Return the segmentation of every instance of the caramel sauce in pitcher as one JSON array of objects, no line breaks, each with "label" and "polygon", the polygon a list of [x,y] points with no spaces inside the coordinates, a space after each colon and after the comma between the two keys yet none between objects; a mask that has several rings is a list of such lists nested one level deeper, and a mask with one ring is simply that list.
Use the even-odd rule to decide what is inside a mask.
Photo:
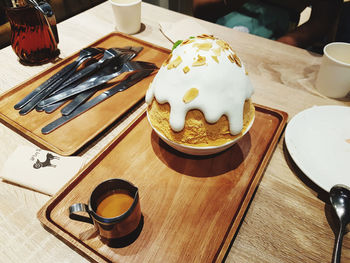
[{"label": "caramel sauce in pitcher", "polygon": [[103,199],[99,204],[97,208],[96,213],[101,216],[107,218],[111,218],[119,216],[123,214],[127,211],[128,211],[132,204],[134,200],[130,195],[121,191],[117,191],[112,193]]}]

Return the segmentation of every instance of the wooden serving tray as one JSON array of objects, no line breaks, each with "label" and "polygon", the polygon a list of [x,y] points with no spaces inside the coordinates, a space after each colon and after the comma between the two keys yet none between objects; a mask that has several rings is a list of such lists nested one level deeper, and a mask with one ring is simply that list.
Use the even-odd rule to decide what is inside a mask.
[{"label": "wooden serving tray", "polygon": [[[35,110],[24,116],[19,115],[18,111],[13,108],[14,105],[52,75],[77,58],[79,51],[77,53],[65,59],[59,63],[22,84],[12,89],[0,96],[0,121],[36,144],[62,155],[70,155],[74,153],[124,114],[129,109],[139,101],[143,99],[149,84],[153,78],[153,76],[148,77],[125,91],[115,95],[47,135],[41,134],[41,129],[49,123],[61,116],[60,109],[50,114],[35,111]],[[167,49],[148,43],[133,37],[119,33],[111,33],[89,46],[108,48],[114,47],[135,46],[141,46],[145,49],[133,60],[153,62],[159,67],[167,57],[170,51]],[[127,75],[124,74],[111,82],[107,89]],[[96,96],[105,91],[101,89]]]},{"label": "wooden serving tray", "polygon": [[[235,145],[221,154],[203,157],[185,155],[174,150],[165,144],[152,130],[144,113],[137,119],[94,159],[38,212],[38,217],[44,226],[71,246],[84,254],[92,260],[102,262],[221,262],[229,246],[274,150],[286,123],[287,113],[256,105],[256,118],[251,130]],[[95,233],[94,227],[90,224],[69,220],[68,207],[74,203],[82,202],[87,203],[90,194],[96,185],[110,178],[123,178],[135,184],[139,189],[141,209],[144,219],[142,231],[136,240],[128,246],[120,248],[112,248],[104,244]]]}]

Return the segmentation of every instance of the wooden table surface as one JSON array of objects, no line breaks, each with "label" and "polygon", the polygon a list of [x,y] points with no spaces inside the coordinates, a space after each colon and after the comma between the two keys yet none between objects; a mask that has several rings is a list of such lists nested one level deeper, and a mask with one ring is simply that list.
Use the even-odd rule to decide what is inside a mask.
[{"label": "wooden table surface", "polygon": [[[286,149],[282,136],[250,205],[226,258],[226,262],[331,262],[334,243],[334,229],[336,229],[336,220],[329,204],[327,194],[309,180],[292,161]],[[314,85],[321,59],[320,55],[272,41],[236,31],[200,20],[195,20],[216,36],[229,42],[245,63],[255,88],[253,102],[285,111],[289,114],[289,119],[299,112],[315,105],[350,105],[349,101],[328,99],[317,92]],[[0,181],[0,262],[86,262],[87,260],[44,229],[36,217],[36,213],[50,197],[39,193],[4,181]],[[59,24],[58,29],[60,37],[60,58],[65,58],[114,30],[112,13],[109,3],[107,2]],[[41,66],[25,66],[19,63],[10,46],[0,50],[1,67],[0,72],[0,93],[5,92],[53,65],[49,63]],[[143,31],[134,36],[170,49],[172,45],[159,30],[159,21],[173,23],[185,17],[184,15],[144,3],[142,3],[142,15]],[[0,123],[0,171],[8,156],[20,145],[33,145],[24,138]],[[80,154],[88,160],[93,157],[118,134],[124,125],[132,120],[133,114],[112,128]],[[350,262],[350,237],[345,235],[343,247],[342,262]]]}]

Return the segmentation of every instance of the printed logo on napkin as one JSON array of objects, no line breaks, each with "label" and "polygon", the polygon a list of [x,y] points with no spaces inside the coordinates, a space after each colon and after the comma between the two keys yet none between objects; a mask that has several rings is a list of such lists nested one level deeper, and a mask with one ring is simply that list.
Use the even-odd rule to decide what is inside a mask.
[{"label": "printed logo on napkin", "polygon": [[4,166],[1,175],[3,179],[49,195],[53,195],[66,183],[75,175],[76,175],[84,163],[84,159],[81,157],[67,157],[58,155],[58,154],[43,150],[39,148],[35,148],[26,146],[19,146],[9,157]]}]

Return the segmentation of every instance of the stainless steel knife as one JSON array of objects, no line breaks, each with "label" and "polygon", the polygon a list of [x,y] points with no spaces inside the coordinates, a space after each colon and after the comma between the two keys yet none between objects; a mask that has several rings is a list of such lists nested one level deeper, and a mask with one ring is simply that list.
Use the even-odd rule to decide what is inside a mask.
[{"label": "stainless steel knife", "polygon": [[41,132],[44,134],[48,134],[69,121],[90,109],[105,100],[119,92],[123,91],[129,88],[134,85],[138,82],[151,74],[154,70],[144,70],[132,74],[127,77],[127,79],[100,94],[100,95],[85,103],[72,112],[70,115],[66,115],[59,118],[49,124],[43,128],[42,128]]},{"label": "stainless steel knife", "polygon": [[129,61],[125,63],[121,63],[121,61],[116,61],[116,65],[112,64],[111,66],[107,66],[86,81],[70,89],[50,97],[42,101],[37,105],[40,107],[47,107],[47,106],[57,102],[81,93],[99,86],[103,84],[125,72],[139,71],[146,69],[151,69],[153,70],[157,68],[155,64],[147,62],[137,61]]},{"label": "stainless steel knife", "polygon": [[135,52],[132,48],[128,49],[120,48],[112,48],[105,50],[103,57],[98,61],[77,72],[71,77],[67,80],[61,85],[60,89],[63,89],[71,84],[76,82],[96,72],[100,69],[108,64],[116,58],[125,53],[125,52],[129,52],[133,53]]},{"label": "stainless steel knife", "polygon": [[[81,93],[74,97],[74,99],[64,107],[61,110],[62,115],[68,115],[71,113],[78,107],[89,99],[96,93],[96,89],[91,89],[93,90],[88,90]],[[124,63],[131,60],[138,55],[138,53],[144,48],[140,47],[126,47],[135,52],[125,52],[125,56],[121,55],[119,58],[121,59],[122,63]]]},{"label": "stainless steel knife", "polygon": [[[81,50],[78,58],[63,68],[44,82],[34,90],[30,93],[14,106],[15,109],[18,110],[22,108],[36,97],[38,96],[48,88],[51,86],[57,87],[70,77],[75,71],[77,67],[87,59],[91,58],[99,54],[103,53],[103,49],[93,48],[88,48]],[[54,89],[56,88],[51,88]]]},{"label": "stainless steel knife", "polygon": [[[137,46],[138,47],[132,46],[126,46],[121,48],[117,47],[116,47],[112,49],[121,54],[117,57],[122,59],[126,57],[131,59],[131,58],[135,56],[143,50],[143,47]],[[69,99],[64,99],[66,100],[59,101],[59,102],[48,105],[41,105],[43,106],[38,105],[40,101],[38,103],[35,107],[37,111],[43,111],[43,110],[47,113],[51,113],[54,111],[67,101]],[[70,89],[80,84],[76,81],[72,83],[68,85],[67,86],[68,81],[67,83],[63,83],[62,86],[61,86],[50,93],[49,96],[52,96],[59,93]],[[84,98],[84,96],[79,96],[83,94],[79,94],[78,99],[77,97],[78,102],[73,100],[74,103],[75,101],[76,106],[72,105],[67,109],[71,112],[77,107],[84,102],[89,99],[89,94],[86,94]],[[45,99],[47,96],[43,95],[45,96],[41,96],[41,100]],[[89,92],[92,93],[90,90]]]},{"label": "stainless steel knife", "polygon": [[21,109],[19,112],[20,115],[25,115],[35,108],[41,100],[45,98],[51,94],[54,90],[60,90],[87,76],[95,72],[107,64],[113,59],[121,54],[121,52],[114,50],[116,49],[110,48],[112,49],[105,50],[102,58],[96,62],[77,72],[67,80],[58,87],[48,87],[43,93],[38,96],[37,96]]}]

